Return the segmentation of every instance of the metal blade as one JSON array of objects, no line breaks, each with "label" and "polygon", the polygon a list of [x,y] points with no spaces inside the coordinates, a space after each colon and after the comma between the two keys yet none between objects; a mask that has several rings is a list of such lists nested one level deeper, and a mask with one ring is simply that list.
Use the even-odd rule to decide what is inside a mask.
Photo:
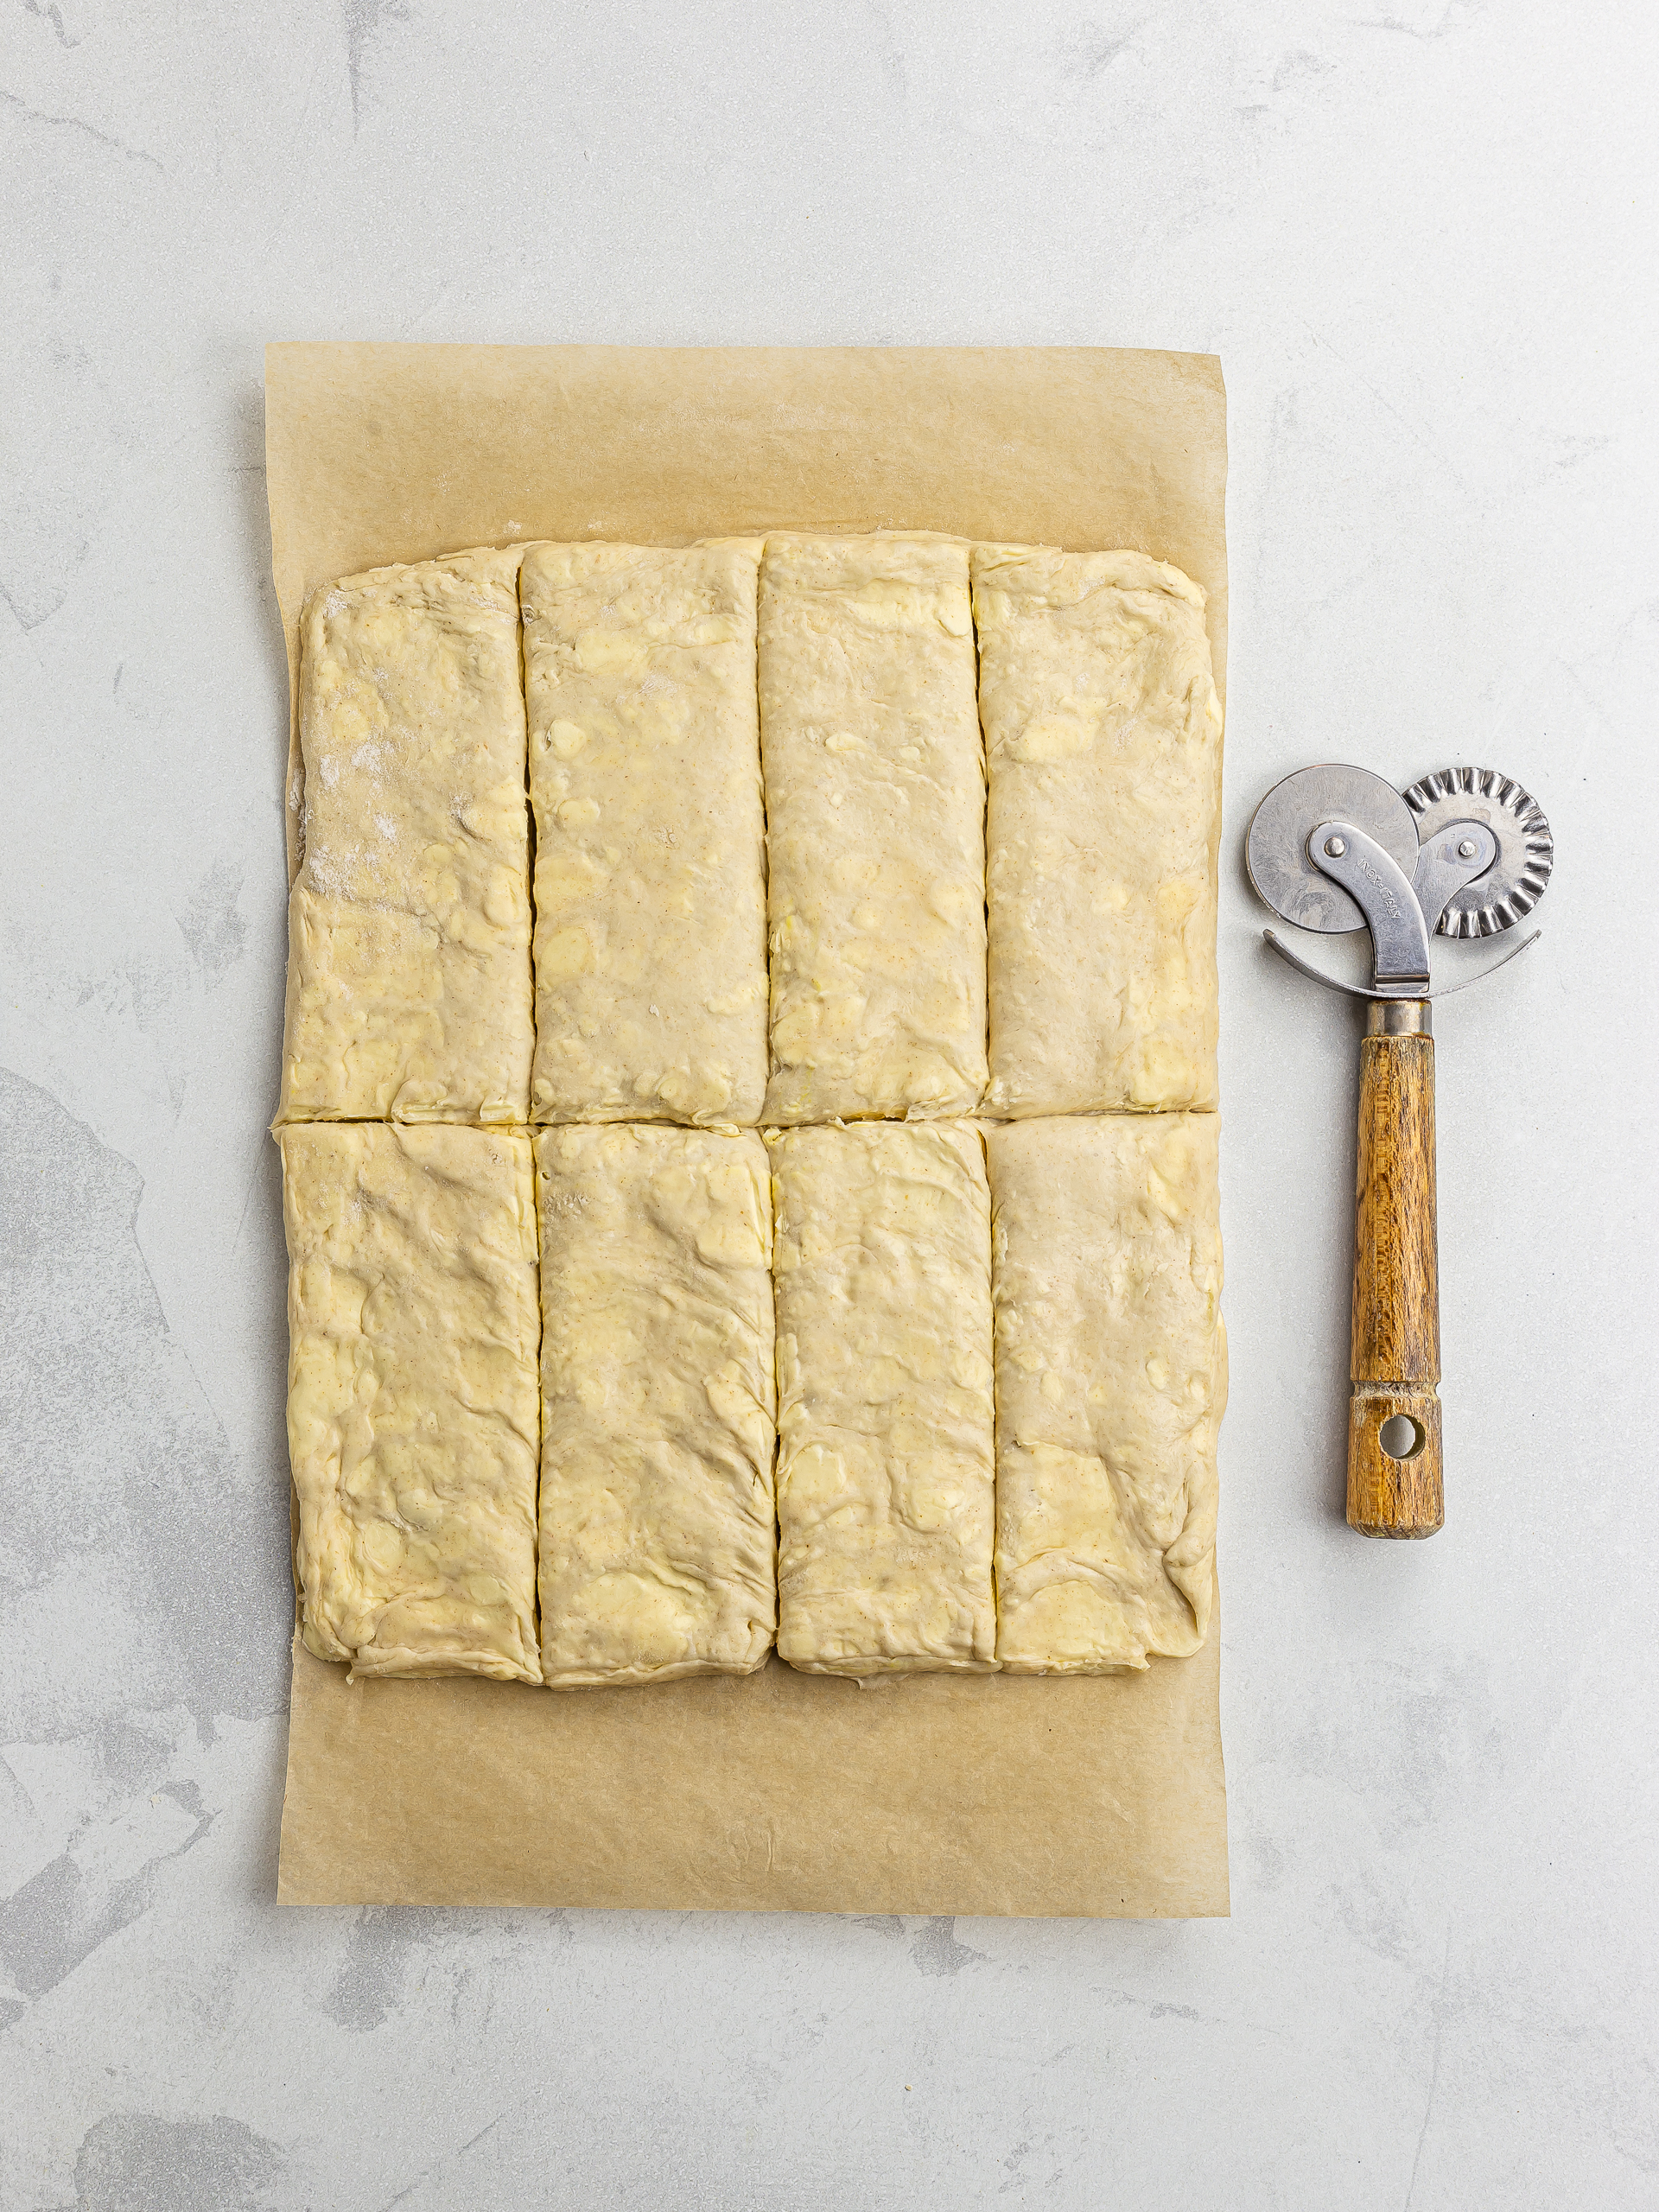
[{"label": "metal blade", "polygon": [[1306,849],[1310,832],[1321,823],[1337,818],[1354,825],[1382,849],[1409,881],[1418,863],[1419,841],[1415,819],[1400,794],[1382,778],[1357,767],[1327,763],[1301,770],[1276,784],[1256,808],[1247,840],[1247,864],[1253,886],[1267,905],[1288,923],[1325,933],[1344,933],[1366,926],[1361,908],[1341,886],[1314,867]]}]

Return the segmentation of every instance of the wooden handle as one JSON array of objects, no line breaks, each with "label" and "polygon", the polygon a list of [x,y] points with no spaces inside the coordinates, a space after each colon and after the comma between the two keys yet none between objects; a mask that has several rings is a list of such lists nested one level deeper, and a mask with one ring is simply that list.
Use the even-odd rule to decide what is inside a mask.
[{"label": "wooden handle", "polygon": [[1427,1002],[1372,1001],[1361,1058],[1347,1503],[1349,1524],[1364,1535],[1416,1539],[1434,1534],[1443,1523],[1439,1323],[1433,1042]]}]

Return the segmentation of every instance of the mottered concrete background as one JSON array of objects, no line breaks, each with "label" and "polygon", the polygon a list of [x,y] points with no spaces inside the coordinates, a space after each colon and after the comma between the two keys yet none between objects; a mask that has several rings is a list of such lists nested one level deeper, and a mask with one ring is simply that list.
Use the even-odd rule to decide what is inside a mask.
[{"label": "mottered concrete background", "polygon": [[[0,1093],[0,2205],[106,2212],[657,2207],[777,2212],[924,2206],[1649,2207],[1659,2196],[1651,2004],[1656,1961],[1655,1503],[1644,1377],[1654,1336],[1652,823],[1659,664],[1652,16],[1606,0],[720,0],[486,7],[450,0],[3,0],[0,98],[8,206],[0,562],[6,814]],[[1198,1926],[276,1909],[272,1901],[288,1687],[283,1277],[273,1109],[283,971],[284,677],[264,510],[260,349],[268,337],[652,342],[1109,342],[1218,351],[1230,389],[1233,616],[1223,954],[1225,1205],[1235,1389],[1223,1444],[1224,1711],[1230,1786],[1234,1918]],[[1404,780],[1452,761],[1494,762],[1540,794],[1561,850],[1539,949],[1439,1021],[1448,1527],[1427,1546],[1365,1545],[1340,1520],[1355,1022],[1265,955],[1237,855],[1252,804],[1281,772],[1336,756]]]}]

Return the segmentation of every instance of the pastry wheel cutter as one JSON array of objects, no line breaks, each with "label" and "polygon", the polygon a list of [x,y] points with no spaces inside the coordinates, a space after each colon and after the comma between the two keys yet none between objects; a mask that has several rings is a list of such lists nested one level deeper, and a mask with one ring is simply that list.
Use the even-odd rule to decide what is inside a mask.
[{"label": "pastry wheel cutter", "polygon": [[1433,1535],[1444,1522],[1431,1001],[1482,980],[1538,940],[1535,931],[1478,974],[1434,991],[1429,974],[1430,937],[1486,938],[1509,930],[1531,912],[1546,888],[1553,864],[1553,839],[1541,808],[1518,784],[1491,770],[1459,767],[1426,776],[1401,793],[1379,776],[1353,766],[1323,765],[1303,769],[1274,785],[1255,810],[1247,837],[1247,867],[1256,893],[1285,921],[1319,933],[1370,931],[1373,976],[1369,988],[1330,977],[1267,930],[1266,942],[1302,975],[1366,1002],[1366,1032],[1361,1049],[1346,1519],[1363,1535],[1414,1539]]}]

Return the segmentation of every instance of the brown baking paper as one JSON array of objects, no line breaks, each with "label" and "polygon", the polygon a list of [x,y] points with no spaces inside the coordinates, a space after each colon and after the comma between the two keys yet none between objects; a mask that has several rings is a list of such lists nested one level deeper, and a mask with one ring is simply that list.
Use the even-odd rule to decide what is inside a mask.
[{"label": "brown baking paper", "polygon": [[[356,1682],[296,1644],[278,1897],[289,1904],[543,1904],[894,1913],[1195,1916],[1229,1911],[1217,1618],[1202,1653],[1133,1675],[1081,1680],[918,1675],[869,1690],[770,1662],[756,1675],[563,1693],[470,1680]],[[592,538],[671,543],[772,529],[917,529],[1080,550],[1131,547],[1173,562],[1205,587],[1217,687],[1225,677],[1224,392],[1213,356],[1095,349],[719,349],[276,345],[266,354],[267,445],[274,574],[294,677],[303,595],[336,575],[483,544]],[[289,844],[294,867],[300,765],[290,730]]]}]

